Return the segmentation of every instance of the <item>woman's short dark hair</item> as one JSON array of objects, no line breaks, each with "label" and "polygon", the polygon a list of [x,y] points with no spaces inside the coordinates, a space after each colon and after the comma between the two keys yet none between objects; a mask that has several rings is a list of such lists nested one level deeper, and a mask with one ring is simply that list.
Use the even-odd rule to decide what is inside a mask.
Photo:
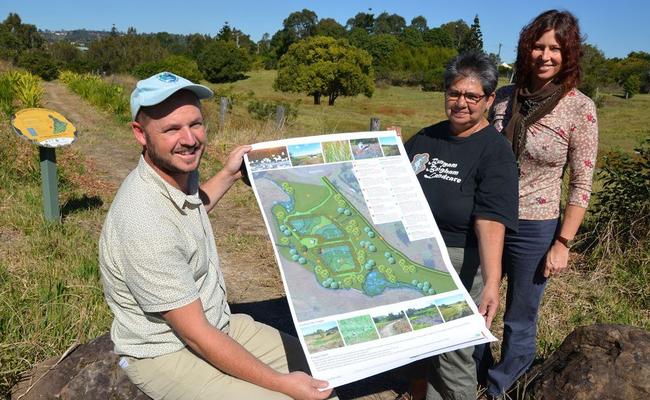
[{"label": "woman's short dark hair", "polygon": [[459,55],[452,59],[448,64],[444,74],[444,85],[446,90],[455,80],[461,77],[474,77],[479,79],[485,95],[490,95],[495,91],[498,81],[498,72],[495,64],[488,56],[481,52],[470,51]]},{"label": "woman's short dark hair", "polygon": [[516,75],[515,80],[518,88],[529,88],[532,81],[533,67],[531,60],[531,55],[535,42],[547,31],[554,30],[556,39],[561,48],[562,62],[560,71],[553,80],[554,83],[562,85],[565,93],[579,85],[581,80],[580,63],[582,52],[581,37],[577,18],[567,11],[549,10],[542,13],[522,29],[518,43],[516,65]]}]

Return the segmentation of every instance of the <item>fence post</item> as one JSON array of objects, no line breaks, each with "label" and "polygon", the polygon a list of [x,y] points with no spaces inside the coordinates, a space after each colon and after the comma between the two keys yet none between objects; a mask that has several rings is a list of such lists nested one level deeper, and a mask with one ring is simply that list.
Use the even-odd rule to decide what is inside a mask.
[{"label": "fence post", "polygon": [[283,126],[285,121],[285,107],[281,105],[277,105],[276,110],[276,129],[280,130]]},{"label": "fence post", "polygon": [[370,120],[370,131],[379,131],[380,129],[380,119],[375,117],[372,117]]},{"label": "fence post", "polygon": [[220,97],[220,105],[219,122],[219,126],[222,130],[224,128],[227,114],[228,110],[228,98],[226,97]]}]

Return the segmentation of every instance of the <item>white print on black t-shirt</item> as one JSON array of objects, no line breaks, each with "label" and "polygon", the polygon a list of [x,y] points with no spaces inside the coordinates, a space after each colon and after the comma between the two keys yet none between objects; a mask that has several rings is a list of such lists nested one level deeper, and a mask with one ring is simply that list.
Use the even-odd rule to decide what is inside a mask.
[{"label": "white print on black t-shirt", "polygon": [[460,184],[462,181],[462,179],[458,177],[459,173],[457,169],[459,163],[451,163],[441,160],[437,158],[433,158],[428,162],[423,177],[429,179],[440,179]]}]

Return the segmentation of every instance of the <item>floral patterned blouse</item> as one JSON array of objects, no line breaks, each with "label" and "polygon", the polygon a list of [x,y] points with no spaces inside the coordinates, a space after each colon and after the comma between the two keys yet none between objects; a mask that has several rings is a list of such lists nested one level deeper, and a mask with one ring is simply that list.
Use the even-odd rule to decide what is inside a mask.
[{"label": "floral patterned blouse", "polygon": [[[568,165],[570,173],[568,204],[587,208],[590,198],[593,173],[596,163],[598,140],[598,128],[595,105],[591,99],[576,89],[571,89],[559,102],[552,112],[543,117],[528,128],[525,147],[519,161],[519,219],[528,220],[544,220],[557,218],[559,214],[563,172]],[[515,86],[507,86],[499,89],[490,113],[490,120],[500,132],[507,124],[511,116],[511,96],[515,90]]]}]

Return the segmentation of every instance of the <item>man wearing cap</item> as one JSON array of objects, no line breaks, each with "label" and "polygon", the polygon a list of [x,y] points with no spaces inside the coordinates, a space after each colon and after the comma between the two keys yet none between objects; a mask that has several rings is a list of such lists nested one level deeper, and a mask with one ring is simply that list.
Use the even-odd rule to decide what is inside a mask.
[{"label": "man wearing cap", "polygon": [[241,175],[240,168],[243,156],[251,146],[240,146],[231,152],[222,169],[205,183],[199,185],[198,168],[206,143],[206,134],[199,100],[211,97],[211,90],[166,71],[139,82],[131,95],[132,131],[143,150],[138,166],[124,180],[113,201],[102,230],[99,246],[100,267],[106,300],[114,315],[111,331],[116,353],[121,355],[119,364],[133,383],[150,396],[157,399],[233,399],[323,399],[330,395],[327,382],[317,380],[302,372],[289,372],[287,358],[295,355],[303,357],[296,340],[243,314],[230,314],[212,230],[207,214]]}]

